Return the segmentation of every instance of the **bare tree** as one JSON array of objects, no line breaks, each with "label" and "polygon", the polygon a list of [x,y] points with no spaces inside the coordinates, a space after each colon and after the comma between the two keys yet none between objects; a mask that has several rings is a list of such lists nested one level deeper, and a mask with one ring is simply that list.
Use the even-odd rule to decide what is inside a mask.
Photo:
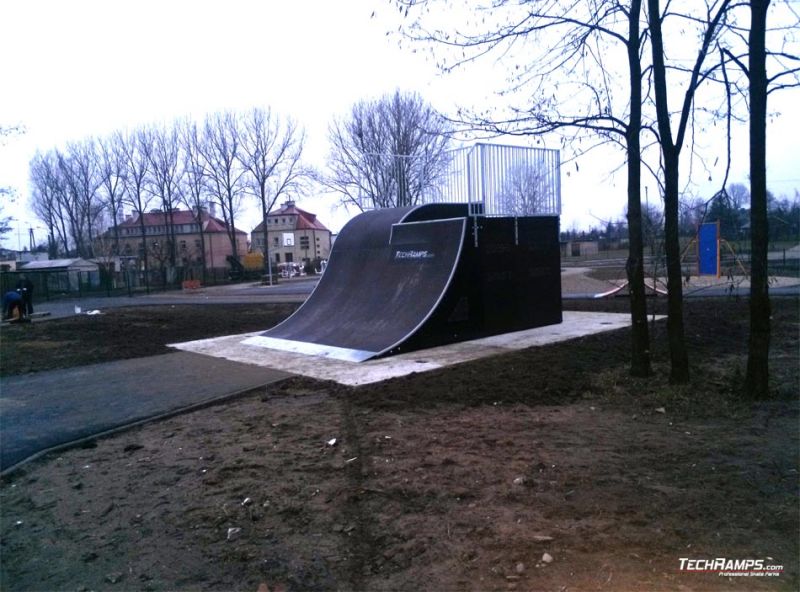
[{"label": "bare tree", "polygon": [[100,139],[97,144],[97,157],[99,162],[102,194],[104,203],[111,220],[113,239],[113,244],[111,250],[104,244],[104,251],[120,255],[119,223],[122,212],[125,187],[124,181],[125,163],[123,148],[120,144],[120,135],[112,135],[111,137]]},{"label": "bare tree", "polygon": [[245,171],[240,165],[241,152],[240,127],[239,118],[233,111],[209,115],[205,121],[201,146],[207,167],[206,172],[210,193],[221,208],[222,217],[226,227],[233,258],[238,260],[238,250],[235,222],[242,202],[242,178]]},{"label": "bare tree", "polygon": [[[773,3],[768,0],[752,0],[742,6],[749,6],[749,29],[731,27],[731,37],[746,46],[746,50],[734,51],[731,44],[722,50],[726,57],[738,65],[748,84],[746,93],[749,109],[750,193],[751,282],[750,295],[750,329],[745,394],[752,398],[763,399],[769,396],[769,351],[771,332],[771,306],[768,290],[769,193],[767,189],[766,148],[767,105],[769,93],[800,86],[800,58],[796,38],[800,17],[790,2]],[[771,7],[781,7],[792,22],[773,29],[768,28],[767,21]]]},{"label": "bare tree", "polygon": [[296,190],[303,177],[307,174],[300,164],[305,138],[304,132],[290,119],[283,121],[268,109],[254,108],[244,117],[241,138],[241,150],[239,157],[241,165],[247,172],[243,180],[246,190],[258,199],[261,208],[264,244],[264,271],[272,284],[271,263],[269,254],[268,225],[268,213],[282,195],[286,195]]},{"label": "bare tree", "polygon": [[665,249],[667,264],[668,314],[667,327],[671,364],[670,381],[674,383],[686,383],[689,378],[689,364],[684,332],[681,255],[679,237],[680,154],[685,142],[697,88],[710,73],[706,63],[715,41],[721,35],[731,0],[715,1],[706,6],[706,14],[701,17],[691,17],[694,22],[700,25],[701,40],[693,66],[688,72],[689,79],[686,85],[681,107],[678,113],[677,132],[673,137],[672,124],[673,116],[669,106],[666,57],[662,27],[665,16],[661,11],[659,0],[648,0],[648,18],[651,39],[653,83],[658,127],[659,141],[663,162],[665,234]]},{"label": "bare tree", "polygon": [[152,129],[152,150],[149,155],[150,159],[149,173],[150,183],[161,202],[161,208],[164,213],[165,224],[168,238],[167,244],[162,245],[162,251],[168,255],[167,260],[172,270],[176,267],[177,249],[174,220],[174,212],[178,206],[180,193],[179,189],[184,172],[177,125],[159,126]]},{"label": "bare tree", "polygon": [[532,212],[543,211],[549,196],[549,181],[546,170],[534,164],[526,164],[511,166],[506,172],[503,188],[500,198],[507,207],[507,215],[522,216],[528,215]]},{"label": "bare tree", "polygon": [[329,129],[331,148],[328,160],[328,173],[320,178],[324,185],[340,194],[344,203],[354,204],[360,209],[409,206],[418,203],[426,191],[436,186],[442,177],[449,162],[450,126],[419,94],[403,93],[399,91],[376,100],[362,101],[354,105],[346,118],[334,120]]},{"label": "bare tree", "polygon": [[206,282],[207,265],[205,253],[205,223],[204,216],[208,206],[207,171],[207,164],[204,157],[203,136],[202,131],[194,121],[184,120],[179,125],[180,139],[184,161],[183,166],[185,174],[182,178],[181,199],[191,211],[198,229],[200,244],[198,249],[202,267],[202,282]]},{"label": "bare tree", "polygon": [[152,135],[149,129],[141,128],[124,135],[120,132],[116,134],[116,140],[121,148],[125,166],[124,180],[125,188],[125,200],[138,216],[141,242],[139,252],[144,268],[145,285],[148,293],[150,284],[149,271],[149,262],[145,216],[148,210],[151,195],[148,191],[147,185],[152,153]]},{"label": "bare tree", "polygon": [[48,251],[51,258],[57,257],[60,252],[67,253],[69,249],[69,236],[66,230],[66,225],[61,207],[62,201],[59,196],[66,193],[63,180],[55,152],[52,151],[46,154],[37,153],[30,162],[30,179],[32,190],[31,206],[35,214],[46,226],[48,230]]},{"label": "bare tree", "polygon": [[64,178],[67,191],[62,202],[69,225],[70,230],[78,255],[82,257],[92,257],[92,244],[98,220],[103,208],[98,197],[98,190],[102,182],[95,152],[94,140],[90,138],[79,142],[69,142],[64,153],[57,151],[59,167]]},{"label": "bare tree", "polygon": [[[766,129],[768,92],[790,86],[797,86],[798,56],[782,52],[782,57],[793,62],[793,67],[786,68],[769,78],[767,72],[767,15],[771,0],[750,0],[750,28],[748,40],[749,56],[748,66],[745,70],[749,83],[750,120],[749,124],[751,221],[751,249],[750,331],[745,391],[750,398],[765,399],[769,394],[769,349],[771,333],[771,305],[768,292],[768,242],[769,232],[767,206],[768,200],[766,165]],[[791,74],[795,79],[793,83],[785,83],[785,77]]]}]

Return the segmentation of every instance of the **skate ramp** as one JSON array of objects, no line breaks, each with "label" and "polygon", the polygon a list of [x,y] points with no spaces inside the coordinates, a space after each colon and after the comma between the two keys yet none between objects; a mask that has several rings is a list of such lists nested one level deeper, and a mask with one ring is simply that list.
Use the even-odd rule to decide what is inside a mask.
[{"label": "skate ramp", "polygon": [[557,219],[492,219],[470,216],[465,204],[436,204],[408,208],[375,210],[358,215],[343,228],[335,243],[325,273],[306,302],[291,317],[273,329],[244,341],[249,345],[356,362],[412,350],[561,322],[560,281]]}]

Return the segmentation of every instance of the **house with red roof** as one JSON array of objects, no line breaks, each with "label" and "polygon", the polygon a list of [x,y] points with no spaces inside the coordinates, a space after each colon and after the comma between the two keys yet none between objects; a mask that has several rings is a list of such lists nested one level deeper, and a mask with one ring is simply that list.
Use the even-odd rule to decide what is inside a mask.
[{"label": "house with red roof", "polygon": [[[183,210],[174,210],[169,214],[160,210],[155,210],[142,215],[136,214],[128,216],[117,227],[120,245],[118,255],[125,257],[143,257],[146,248],[149,261],[151,266],[171,264],[171,246],[174,236],[176,267],[189,267],[202,265],[204,252],[206,269],[228,267],[227,257],[234,253],[224,222],[203,210],[197,215],[197,211]],[[235,229],[237,258],[243,257],[247,251],[247,232]],[[113,243],[115,234],[113,228],[105,232],[102,239],[108,243]],[[144,224],[144,245],[142,238],[142,220]]]},{"label": "house with red roof", "polygon": [[[289,200],[267,215],[267,239],[269,243],[269,255],[275,263],[304,263],[317,260],[328,260],[331,248],[331,231],[320,222],[315,214],[308,212],[297,207],[294,201]],[[252,251],[264,253],[264,225],[262,221],[251,233]]]}]

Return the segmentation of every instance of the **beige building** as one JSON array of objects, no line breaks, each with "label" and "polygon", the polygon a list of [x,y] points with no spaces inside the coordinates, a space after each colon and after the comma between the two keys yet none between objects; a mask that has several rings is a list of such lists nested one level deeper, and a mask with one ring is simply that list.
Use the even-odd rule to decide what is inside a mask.
[{"label": "beige building", "polygon": [[[267,232],[270,256],[275,263],[303,263],[311,261],[328,259],[331,247],[331,232],[317,219],[316,215],[297,208],[294,201],[287,201],[279,209],[268,213]],[[252,251],[264,253],[263,222],[251,231]]]},{"label": "beige building", "polygon": [[[171,217],[162,211],[155,211],[144,214],[145,242],[151,266],[155,263],[169,264],[170,253],[171,227],[174,231],[176,247],[176,266],[181,267],[192,267],[202,264],[204,247],[206,268],[228,268],[227,257],[233,254],[232,247],[223,221],[202,211],[199,222],[194,212],[186,210],[175,210]],[[144,253],[139,215],[127,217],[118,227],[120,242],[119,256],[142,258]],[[244,231],[236,230],[236,247],[238,259],[247,253],[247,235]],[[105,242],[113,241],[114,233],[113,229],[109,229],[104,235]]]}]

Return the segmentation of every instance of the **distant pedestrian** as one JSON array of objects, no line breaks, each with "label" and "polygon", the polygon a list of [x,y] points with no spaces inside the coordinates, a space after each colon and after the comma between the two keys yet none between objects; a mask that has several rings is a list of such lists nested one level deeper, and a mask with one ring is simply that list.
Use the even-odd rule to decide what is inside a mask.
[{"label": "distant pedestrian", "polygon": [[6,293],[3,299],[3,316],[4,320],[20,321],[24,319],[25,315],[25,308],[22,295],[17,290]]},{"label": "distant pedestrian", "polygon": [[22,297],[26,315],[33,315],[33,294],[34,286],[30,279],[23,273],[18,280],[16,288]]}]

